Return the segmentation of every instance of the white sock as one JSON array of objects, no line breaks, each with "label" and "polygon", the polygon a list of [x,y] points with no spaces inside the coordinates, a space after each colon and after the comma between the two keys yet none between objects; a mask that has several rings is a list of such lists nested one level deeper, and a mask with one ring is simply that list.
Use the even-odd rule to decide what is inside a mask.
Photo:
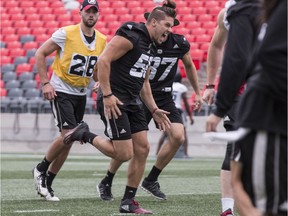
[{"label": "white sock", "polygon": [[233,213],[234,209],[234,199],[232,198],[221,198],[222,208],[222,212],[223,212],[230,208],[232,211]]}]

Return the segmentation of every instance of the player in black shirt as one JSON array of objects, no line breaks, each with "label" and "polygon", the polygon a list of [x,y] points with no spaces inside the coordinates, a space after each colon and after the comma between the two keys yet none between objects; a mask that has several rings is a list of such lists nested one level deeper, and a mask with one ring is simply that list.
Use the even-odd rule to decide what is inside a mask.
[{"label": "player in black shirt", "polygon": [[272,216],[286,216],[288,211],[287,194],[287,85],[287,0],[266,0],[263,8],[265,9],[264,23],[258,36],[258,40],[252,60],[249,67],[253,72],[257,71],[248,79],[247,88],[239,103],[238,115],[236,121],[240,127],[247,129],[247,134],[240,140],[236,143],[236,147],[240,148],[240,152],[234,159],[232,163],[232,183],[237,207],[241,216],[261,215]]},{"label": "player in black shirt", "polygon": [[144,172],[146,161],[149,151],[149,145],[147,135],[148,127],[141,101],[142,100],[149,109],[158,124],[159,128],[164,130],[170,127],[170,122],[167,116],[168,112],[158,108],[151,93],[147,70],[151,63],[155,50],[155,44],[161,44],[166,38],[174,24],[174,19],[177,14],[173,7],[164,6],[154,8],[149,18],[146,23],[139,23],[129,22],[124,24],[117,30],[116,34],[108,44],[97,62],[98,76],[101,89],[97,103],[97,109],[106,127],[105,134],[113,141],[107,140],[88,131],[85,127],[85,122],[73,132],[67,136],[66,142],[70,142],[74,140],[79,140],[90,143],[104,153],[117,161],[124,162],[130,160],[128,171],[128,179],[126,189],[119,210],[122,213],[151,214],[152,212],[139,207],[139,205],[134,199],[138,187],[142,178]]},{"label": "player in black shirt", "polygon": [[[169,144],[165,144],[160,151],[155,165],[148,176],[141,184],[142,189],[150,193],[155,197],[162,200],[166,199],[166,195],[160,191],[159,183],[156,181],[161,172],[172,159],[180,146],[184,141],[185,137],[183,124],[181,115],[176,107],[172,97],[172,85],[177,69],[179,58],[183,61],[186,70],[187,76],[197,95],[196,98],[196,103],[197,109],[201,109],[202,99],[200,95],[200,91],[198,86],[197,73],[189,52],[190,48],[190,45],[187,41],[184,36],[176,34],[170,33],[167,37],[165,42],[157,46],[156,51],[156,55],[153,59],[151,65],[151,72],[149,78],[153,96],[156,103],[159,108],[164,109],[170,113],[168,116],[171,122],[171,127],[166,130],[171,141]],[[107,174],[97,186],[98,194],[99,192],[101,200],[109,200],[113,199],[111,189],[113,178],[121,163],[114,160],[112,160]],[[153,117],[153,114],[147,106],[144,106],[146,119],[146,122],[149,123]],[[149,19],[149,13],[146,13],[144,18]],[[175,19],[174,25],[178,25],[179,21]]]}]

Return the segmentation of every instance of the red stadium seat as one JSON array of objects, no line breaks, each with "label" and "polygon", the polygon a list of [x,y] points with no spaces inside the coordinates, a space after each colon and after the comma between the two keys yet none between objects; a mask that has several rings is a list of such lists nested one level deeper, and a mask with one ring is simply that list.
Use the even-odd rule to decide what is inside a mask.
[{"label": "red stadium seat", "polygon": [[12,63],[12,57],[4,55],[1,55],[1,62],[0,60],[1,65],[5,64],[9,64]]},{"label": "red stadium seat", "polygon": [[190,29],[182,27],[177,27],[179,28],[175,27],[173,31],[174,32],[178,34],[180,34],[185,36],[190,34]]},{"label": "red stadium seat", "polygon": [[176,9],[178,14],[184,15],[191,14],[192,10],[191,11],[191,7],[178,7],[178,6],[177,4],[177,9]]},{"label": "red stadium seat", "polygon": [[201,7],[205,4],[201,1],[188,1],[188,7],[190,7],[192,9]]},{"label": "red stadium seat", "polygon": [[190,50],[195,50],[199,48],[199,47],[198,43],[196,43],[192,42],[191,44],[190,42]]},{"label": "red stadium seat", "polygon": [[50,35],[44,34],[40,35],[36,35],[35,40],[36,42],[40,43],[40,44],[44,42],[50,38]]},{"label": "red stadium seat", "polygon": [[4,88],[0,88],[0,96],[2,97],[6,97],[7,95],[7,90]]},{"label": "red stadium seat", "polygon": [[190,29],[193,30],[194,28],[198,28],[201,27],[201,23],[197,21],[193,21],[185,23],[185,27]]},{"label": "red stadium seat", "polygon": [[218,16],[219,12],[221,11],[222,7],[212,7],[214,8],[209,8],[208,10],[208,14],[214,15]]},{"label": "red stadium seat", "polygon": [[208,29],[214,29],[216,27],[217,23],[213,21],[207,21],[209,22],[205,22],[202,24],[202,28],[207,30]]},{"label": "red stadium seat", "polygon": [[4,35],[8,35],[15,34],[16,33],[16,29],[12,27],[8,27],[6,28],[1,28],[1,34]]},{"label": "red stadium seat", "polygon": [[19,28],[24,28],[29,26],[29,22],[25,20],[22,20],[14,22],[14,28],[18,29]]},{"label": "red stadium seat", "polygon": [[141,5],[142,7],[147,9],[147,11],[151,11],[149,10],[153,8],[157,5],[152,1],[140,1],[143,3]]},{"label": "red stadium seat", "polygon": [[12,26],[13,22],[9,20],[1,20],[1,28],[12,28]]},{"label": "red stadium seat", "polygon": [[14,22],[20,21],[25,19],[25,15],[22,14],[22,12],[19,14],[11,15],[10,20]]},{"label": "red stadium seat", "polygon": [[114,14],[110,14],[110,15],[103,16],[102,19],[107,22],[117,21],[118,20],[118,16]]},{"label": "red stadium seat", "polygon": [[57,22],[68,21],[72,20],[71,19],[71,18],[70,14],[61,14],[63,15],[59,15],[55,16],[58,18],[56,18]]},{"label": "red stadium seat", "polygon": [[117,0],[119,1],[115,0],[117,1],[112,1],[110,7],[117,9],[121,8],[125,8],[126,7],[126,3],[123,1],[121,1]]},{"label": "red stadium seat", "polygon": [[22,27],[24,28],[19,28],[16,30],[16,34],[20,36],[27,35],[31,34],[31,29],[28,27]]},{"label": "red stadium seat", "polygon": [[39,35],[46,34],[47,30],[47,28],[42,27],[40,28],[33,28],[31,32],[31,34],[36,36]]},{"label": "red stadium seat", "polygon": [[49,2],[48,1],[40,0],[38,1],[36,1],[35,4],[35,8],[39,8],[39,9],[47,7],[49,7]]},{"label": "red stadium seat", "polygon": [[132,9],[131,9],[129,14],[134,15],[142,14],[144,16],[145,11],[146,13],[146,9],[142,7],[136,7]]},{"label": "red stadium seat", "polygon": [[34,2],[32,1],[27,1],[29,0],[25,1],[21,1],[19,2],[19,6],[20,8],[24,8],[33,7],[34,6]]},{"label": "red stadium seat", "polygon": [[193,36],[202,35],[206,33],[206,30],[202,28],[193,28],[195,29],[191,29],[191,34],[195,35]]},{"label": "red stadium seat", "polygon": [[74,22],[69,20],[70,21],[64,21],[60,22],[59,27],[66,26],[68,26],[78,24]]},{"label": "red stadium seat", "polygon": [[197,70],[201,69],[200,68],[200,66],[203,60],[204,52],[202,50],[196,49],[194,50],[190,50],[190,53],[193,61]]},{"label": "red stadium seat", "polygon": [[203,61],[207,61],[207,55],[210,43],[208,42],[206,43],[204,43],[200,44],[200,50],[204,51]]},{"label": "red stadium seat", "polygon": [[207,14],[207,9],[204,7],[199,7],[197,8],[193,8],[192,10],[192,14],[198,15]]},{"label": "red stadium seat", "polygon": [[32,28],[39,28],[44,27],[44,22],[39,20],[33,20],[35,21],[30,21],[29,23],[29,27]]},{"label": "red stadium seat", "polygon": [[209,9],[210,8],[214,8],[219,6],[219,2],[217,1],[205,1],[204,3],[204,7],[208,8]]},{"label": "red stadium seat", "polygon": [[32,22],[36,20],[40,20],[41,16],[42,15],[35,13],[31,13],[33,14],[28,14],[25,16],[25,20],[30,21],[28,22]]},{"label": "red stadium seat", "polygon": [[[7,48],[9,49],[13,49],[22,48],[22,46],[21,41],[20,43],[17,39],[16,41],[14,40],[11,41],[10,40],[8,44],[7,42]],[[11,37],[9,37],[10,39],[15,35],[11,35]],[[18,37],[20,36],[16,35],[14,36]]]},{"label": "red stadium seat", "polygon": [[60,28],[49,28],[46,33],[48,35],[51,37],[54,32]]},{"label": "red stadium seat", "polygon": [[215,28],[210,28],[212,29],[207,29],[206,31],[206,35],[208,35],[212,38],[213,35],[215,31]]},{"label": "red stadium seat", "polygon": [[56,20],[56,16],[53,14],[45,14],[41,16],[41,20],[44,22],[48,22],[55,21]]},{"label": "red stadium seat", "polygon": [[143,14],[136,14],[138,15],[134,15],[133,21],[138,22],[145,22],[146,21]]},{"label": "red stadium seat", "polygon": [[211,36],[204,34],[202,35],[200,35],[196,36],[195,41],[195,42],[200,43],[204,43],[212,41],[211,40]]},{"label": "red stadium seat", "polygon": [[140,7],[141,6],[141,2],[139,1],[129,1],[126,3],[126,7],[130,9],[135,9],[133,8]]},{"label": "red stadium seat", "polygon": [[54,8],[52,13],[56,15],[62,15],[67,13],[66,9],[64,8]]},{"label": "red stadium seat", "polygon": [[196,21],[196,15],[190,14],[186,14],[188,15],[180,15],[179,17],[180,19],[179,18],[180,21],[185,22]]},{"label": "red stadium seat", "polygon": [[49,22],[45,22],[44,24],[44,28],[49,28],[47,29],[52,28],[58,28],[60,23],[57,21],[53,21]]},{"label": "red stadium seat", "polygon": [[36,50],[39,46],[38,43],[34,41],[29,41],[31,42],[25,42],[27,43],[23,44],[23,49],[27,50],[36,48]]},{"label": "red stadium seat", "polygon": [[21,56],[25,56],[25,50],[21,48],[14,48],[16,49],[11,49],[9,55],[9,56],[14,57]]},{"label": "red stadium seat", "polygon": [[19,1],[16,0],[12,1],[14,0],[10,1],[3,1],[4,6],[3,4],[3,6],[7,8],[12,8],[20,6],[19,5]]},{"label": "red stadium seat", "polygon": [[186,34],[188,35],[185,35],[186,40],[190,43],[194,41],[195,36],[190,34]]},{"label": "red stadium seat", "polygon": [[122,15],[129,14],[130,11],[131,10],[125,7],[120,7],[122,8],[115,8],[114,13],[116,15],[120,15],[121,16]]},{"label": "red stadium seat", "polygon": [[37,10],[39,14],[44,15],[53,14],[53,9],[49,7],[45,7],[43,8],[38,8],[38,10]]},{"label": "red stadium seat", "polygon": [[50,7],[50,8],[54,9],[55,8],[63,8],[64,7],[64,3],[61,1],[55,1],[55,0],[51,2]]},{"label": "red stadium seat", "polygon": [[[119,20],[120,24],[128,21],[133,21],[133,16],[134,18],[133,14],[124,14],[126,15],[121,15],[119,18]],[[144,14],[143,12],[142,14]]]},{"label": "red stadium seat", "polygon": [[[103,16],[109,15],[110,14],[114,14],[114,10],[116,9],[108,7],[107,8],[103,8],[101,7],[100,11],[100,15]],[[79,16],[79,10],[77,10],[78,14]]]},{"label": "red stadium seat", "polygon": [[[0,48],[0,55],[3,56],[8,56],[10,54],[10,50],[7,48]],[[0,74],[1,74],[1,73],[0,72]]]},{"label": "red stadium seat", "polygon": [[7,8],[7,9],[6,13],[12,15],[13,16],[17,15],[22,14],[22,8],[16,7],[11,7]]},{"label": "red stadium seat", "polygon": [[33,7],[26,7],[28,8],[23,8],[22,13],[25,15],[34,14],[37,10]]},{"label": "red stadium seat", "polygon": [[17,75],[19,76],[20,73],[27,72],[31,72],[32,68],[32,67],[33,66],[28,63],[23,63],[25,64],[21,64],[17,65],[16,70]]},{"label": "red stadium seat", "polygon": [[209,14],[202,14],[198,15],[198,16],[197,20],[201,22],[205,22],[212,21],[213,20],[213,16]]},{"label": "red stadium seat", "polygon": [[1,12],[1,21],[7,20],[11,21],[10,20],[11,15],[3,12]]}]

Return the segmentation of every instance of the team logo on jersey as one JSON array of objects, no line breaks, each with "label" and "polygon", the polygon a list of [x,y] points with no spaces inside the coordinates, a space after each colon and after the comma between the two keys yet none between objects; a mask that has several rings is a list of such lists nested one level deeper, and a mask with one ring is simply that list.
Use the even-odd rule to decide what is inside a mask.
[{"label": "team logo on jersey", "polygon": [[157,52],[158,54],[162,54],[163,52],[163,50],[162,49],[158,49]]},{"label": "team logo on jersey", "polygon": [[176,43],[173,48],[175,49],[179,48],[179,47]]},{"label": "team logo on jersey", "polygon": [[131,30],[133,26],[134,25],[128,24],[127,27]]}]

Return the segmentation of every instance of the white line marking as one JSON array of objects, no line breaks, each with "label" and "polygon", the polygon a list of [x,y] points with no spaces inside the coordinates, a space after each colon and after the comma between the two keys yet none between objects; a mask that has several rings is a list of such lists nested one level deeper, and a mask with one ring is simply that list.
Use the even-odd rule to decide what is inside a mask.
[{"label": "white line marking", "polygon": [[18,213],[26,213],[41,212],[59,212],[60,210],[46,209],[47,210],[43,209],[45,210],[18,210],[13,212]]}]

